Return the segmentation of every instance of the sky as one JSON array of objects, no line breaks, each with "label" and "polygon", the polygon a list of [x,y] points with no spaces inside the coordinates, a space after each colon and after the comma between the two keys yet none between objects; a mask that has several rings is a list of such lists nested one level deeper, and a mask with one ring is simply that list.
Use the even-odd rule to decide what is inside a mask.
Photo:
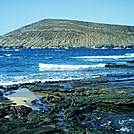
[{"label": "sky", "polygon": [[76,20],[92,22],[101,23],[112,24],[125,25],[129,25],[134,26],[134,0],[0,0],[0,35],[2,35],[26,25],[45,19],[63,19]]}]

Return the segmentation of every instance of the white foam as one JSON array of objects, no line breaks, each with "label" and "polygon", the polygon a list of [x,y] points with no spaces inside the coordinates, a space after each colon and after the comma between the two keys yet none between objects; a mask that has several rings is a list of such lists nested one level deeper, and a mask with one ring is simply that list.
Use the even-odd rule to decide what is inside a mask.
[{"label": "white foam", "polygon": [[4,48],[0,50],[2,51],[20,51],[20,49],[14,49],[6,48],[4,49]]},{"label": "white foam", "polygon": [[130,131],[130,129],[125,126],[126,127],[122,127],[120,130],[120,131],[129,133]]},{"label": "white foam", "polygon": [[60,51],[58,52],[62,51],[60,52],[64,51],[63,52],[67,50],[64,49],[58,49],[53,51]]},{"label": "white foam", "polygon": [[121,55],[117,55],[105,56],[83,56],[73,57],[71,58],[84,59],[119,59],[126,58],[130,58],[134,57],[134,53],[130,53],[132,54]]},{"label": "white foam", "polygon": [[5,56],[9,57],[13,55],[11,54],[5,54]]},{"label": "white foam", "polygon": [[73,78],[69,77],[71,78],[64,78],[66,79],[62,78],[64,79],[60,78],[56,78],[58,79],[54,78],[48,79],[50,78],[44,79],[35,79],[23,81],[24,80],[15,82],[12,81],[8,82],[10,81],[6,82],[8,81],[2,81],[0,84],[0,86],[8,86],[13,85],[24,84],[29,83],[42,82],[42,83],[49,82],[62,81],[67,81],[76,80],[80,80],[84,78],[79,77],[81,78]]},{"label": "white foam", "polygon": [[15,49],[14,51],[21,51],[19,49]]},{"label": "white foam", "polygon": [[91,65],[90,66],[90,67],[95,68],[101,68],[105,67],[106,64],[103,64],[99,63],[101,64]]},{"label": "white foam", "polygon": [[101,67],[105,67],[105,64],[101,64],[91,65],[70,65],[56,64],[47,64],[39,63],[39,67],[41,71],[46,70],[76,70],[83,69],[94,68]]},{"label": "white foam", "polygon": [[126,53],[126,56],[134,57],[134,53]]}]

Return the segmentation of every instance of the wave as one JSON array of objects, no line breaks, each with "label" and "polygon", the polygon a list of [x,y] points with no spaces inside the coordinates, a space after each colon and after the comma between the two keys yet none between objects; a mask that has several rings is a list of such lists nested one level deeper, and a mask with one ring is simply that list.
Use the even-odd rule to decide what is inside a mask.
[{"label": "wave", "polygon": [[29,80],[25,81],[21,80],[23,81],[16,81],[18,82],[10,81],[2,81],[0,84],[0,86],[4,86],[13,85],[24,84],[29,83],[33,83],[37,81],[33,80]]},{"label": "wave", "polygon": [[126,53],[126,56],[134,57],[134,53]]},{"label": "wave", "polygon": [[1,49],[0,50],[3,51],[20,51],[20,49],[16,49],[8,48],[3,48]]},{"label": "wave", "polygon": [[82,59],[118,59],[129,58],[133,58],[134,57],[134,53],[130,53],[129,55],[129,53],[125,55],[118,55],[104,56],[83,56],[73,57],[71,58]]},{"label": "wave", "polygon": [[6,57],[8,57],[12,56],[12,54],[5,54]]},{"label": "wave", "polygon": [[55,82],[62,81],[60,82],[75,80],[79,80],[84,79],[82,77],[78,78],[69,77],[67,78],[49,78],[41,79],[43,78],[38,79],[40,78],[36,78],[30,79],[30,78],[26,80],[22,80],[24,79],[14,82],[16,81],[9,80],[11,81],[5,80],[1,81],[0,86],[4,86],[17,85],[30,83],[28,84],[32,83],[30,84],[40,82],[44,83],[47,82]]},{"label": "wave", "polygon": [[78,70],[82,69],[95,68],[105,67],[105,64],[101,64],[91,65],[70,65],[56,64],[49,64],[39,63],[39,67],[41,71],[48,70]]},{"label": "wave", "polygon": [[63,52],[67,50],[64,49],[56,49],[58,50],[53,50],[56,51]]}]

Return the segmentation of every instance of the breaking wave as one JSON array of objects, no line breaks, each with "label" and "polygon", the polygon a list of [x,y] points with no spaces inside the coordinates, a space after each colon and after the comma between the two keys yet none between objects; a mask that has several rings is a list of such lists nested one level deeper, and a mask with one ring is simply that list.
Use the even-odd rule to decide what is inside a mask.
[{"label": "breaking wave", "polygon": [[118,59],[129,58],[133,58],[134,57],[134,53],[128,53],[124,55],[113,55],[109,56],[111,55],[107,56],[83,56],[73,57],[71,58],[82,59]]},{"label": "breaking wave", "polygon": [[101,64],[91,65],[71,65],[57,64],[49,64],[39,63],[39,66],[40,70],[43,70],[41,71],[46,70],[78,70],[83,69],[96,68],[105,67],[105,64]]}]

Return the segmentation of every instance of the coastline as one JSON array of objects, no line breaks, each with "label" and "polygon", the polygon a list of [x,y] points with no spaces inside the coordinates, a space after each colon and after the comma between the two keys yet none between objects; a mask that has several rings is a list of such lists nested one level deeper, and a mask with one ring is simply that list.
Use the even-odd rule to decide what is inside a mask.
[{"label": "coastline", "polygon": [[132,47],[128,46],[120,47],[121,46],[116,46],[108,47],[110,46],[100,47],[96,47],[98,46],[94,47],[96,46],[92,47],[74,47],[76,46],[70,47],[63,47],[65,46],[59,47],[61,46],[55,47],[26,47],[20,46],[22,47],[16,46],[0,46],[0,49],[72,49],[76,48],[80,49],[78,48],[89,49],[134,49],[134,46],[130,46]]},{"label": "coastline", "polygon": [[[119,49],[115,50],[112,49],[108,51],[103,48],[105,50],[93,50],[81,49],[78,51],[75,49],[69,49],[65,50],[56,48],[56,49],[39,50],[13,49],[1,49],[1,59],[3,62],[6,58],[7,64],[3,63],[8,68],[1,68],[0,99],[0,131],[3,133],[31,133],[35,134],[40,133],[88,133],[126,133],[134,133],[134,77],[133,72],[134,64],[133,56],[134,58],[134,49],[121,51]],[[8,66],[10,61],[14,67],[12,71],[12,66]],[[45,67],[45,70],[40,70]],[[65,60],[69,60],[66,63]],[[80,54],[78,53],[82,50]],[[40,67],[40,63],[42,63]]]},{"label": "coastline", "polygon": [[[5,108],[6,110],[6,105],[1,109],[5,114],[1,114],[1,119],[8,117],[9,120],[14,119],[14,125],[16,119],[18,120],[26,118],[28,119],[23,121],[23,126],[19,126],[22,130],[20,131],[28,131],[32,133],[33,131],[38,132],[59,132],[66,133],[72,131],[77,133],[86,131],[92,133],[105,133],[112,132],[110,133],[119,132],[134,132],[134,128],[132,124],[134,123],[134,84],[129,79],[130,83],[116,83],[116,81],[110,81],[106,78],[92,78],[83,80],[51,82],[43,83],[39,82],[16,85],[20,88],[16,91],[21,91],[21,89],[28,89],[28,92],[38,96],[30,100],[32,107],[24,103],[27,99],[29,102],[28,94],[24,92],[18,96],[13,93],[11,97],[7,97],[11,103],[8,102],[8,106],[11,109],[6,113]],[[19,110],[24,114],[20,116],[18,112],[12,112],[14,108]],[[42,128],[42,123],[44,122],[47,129]],[[125,122],[122,126],[118,123],[122,121],[125,120]],[[32,127],[36,122],[36,128]],[[26,127],[30,125],[32,129]],[[1,102],[1,105],[7,102]],[[32,120],[32,118],[36,118],[36,120]],[[17,127],[14,131],[18,131]],[[16,101],[17,105],[13,103]],[[10,86],[7,87],[11,90]],[[13,118],[17,116],[17,119]],[[34,110],[31,108],[34,107]],[[112,84],[109,82],[113,82]],[[127,128],[125,131],[125,127]],[[24,98],[23,93],[25,96]]]}]

